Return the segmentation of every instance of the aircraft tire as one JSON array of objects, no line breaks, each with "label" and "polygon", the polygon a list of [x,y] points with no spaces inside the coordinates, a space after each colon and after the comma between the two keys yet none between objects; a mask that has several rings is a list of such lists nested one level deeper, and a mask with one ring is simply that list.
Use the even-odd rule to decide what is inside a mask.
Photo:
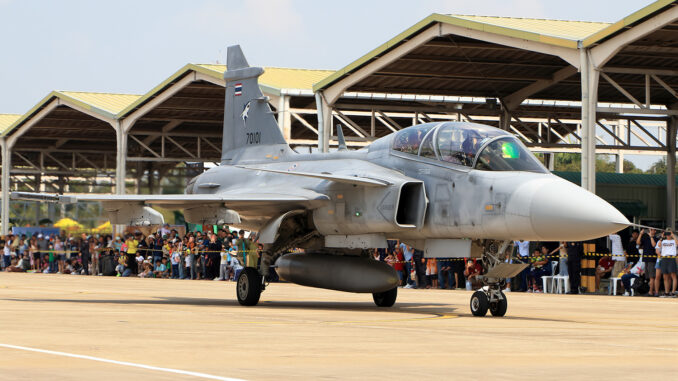
[{"label": "aircraft tire", "polygon": [[261,292],[261,276],[255,268],[247,267],[241,271],[236,283],[236,290],[238,301],[242,306],[253,306],[257,304],[260,298]]},{"label": "aircraft tire", "polygon": [[490,304],[489,309],[492,316],[498,317],[502,317],[506,314],[507,308],[507,301],[506,297],[503,292],[500,291],[501,295],[503,299],[496,302]]},{"label": "aircraft tire", "polygon": [[373,299],[375,304],[379,307],[391,307],[395,304],[397,297],[397,287],[384,292],[378,293],[373,293]]},{"label": "aircraft tire", "polygon": [[471,298],[470,305],[471,311],[474,316],[484,316],[486,315],[490,305],[489,300],[486,294],[482,291],[475,291]]}]

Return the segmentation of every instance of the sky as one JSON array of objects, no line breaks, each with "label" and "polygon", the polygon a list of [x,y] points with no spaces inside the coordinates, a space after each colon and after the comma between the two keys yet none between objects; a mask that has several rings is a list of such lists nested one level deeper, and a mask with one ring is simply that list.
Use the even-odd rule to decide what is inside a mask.
[{"label": "sky", "polygon": [[190,1],[158,0],[74,1],[0,0],[0,113],[25,113],[52,90],[86,91],[143,94],[188,63],[224,63],[226,46],[240,44],[252,65],[320,69],[339,69],[432,13],[465,14],[614,22],[649,4],[649,0],[396,0],[381,1],[269,0],[194,0]]}]

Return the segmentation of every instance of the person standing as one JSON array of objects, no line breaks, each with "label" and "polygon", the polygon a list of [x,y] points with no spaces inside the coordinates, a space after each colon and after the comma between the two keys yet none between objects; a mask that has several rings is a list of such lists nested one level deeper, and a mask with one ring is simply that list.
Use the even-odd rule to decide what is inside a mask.
[{"label": "person standing", "polygon": [[86,275],[89,275],[90,248],[90,243],[85,233],[83,233],[81,237],[80,246],[80,252],[83,269],[83,273]]},{"label": "person standing", "polygon": [[676,252],[677,254],[676,245],[676,239],[671,229],[669,229],[663,233],[662,240],[657,245],[659,251],[661,256],[659,265],[663,278],[665,292],[660,296],[667,297],[676,296],[676,290],[678,283],[677,275]]},{"label": "person standing", "polygon": [[405,282],[406,283],[405,288],[414,288],[414,282],[411,276],[412,268],[413,251],[412,247],[405,244],[406,243],[401,243],[400,248],[402,252],[404,260]]},{"label": "person standing", "polygon": [[568,255],[567,263],[570,287],[569,294],[579,294],[579,291],[581,279],[581,261],[583,254],[583,244],[580,242],[566,242],[565,247],[567,251],[567,257]]},{"label": "person standing", "polygon": [[659,296],[659,282],[655,280],[657,273],[656,265],[657,259],[657,254],[655,250],[656,244],[656,229],[642,229],[639,234],[636,240],[636,244],[638,245],[638,250],[642,257],[645,264],[645,275],[649,282],[649,289],[648,296]]},{"label": "person standing", "polygon": [[8,268],[11,264],[11,258],[10,245],[6,240],[2,239],[1,241],[0,239],[0,245],[2,249],[3,256],[2,265],[2,269],[4,269]]},{"label": "person standing", "polygon": [[206,278],[210,280],[216,279],[219,273],[221,262],[220,254],[222,250],[222,243],[217,240],[217,234],[210,234],[210,240],[207,246],[207,253],[208,261],[206,265]]},{"label": "person standing", "polygon": [[417,287],[423,289],[427,287],[428,278],[426,275],[426,261],[423,251],[418,249],[413,249],[413,260],[417,281],[416,283]]},{"label": "person standing", "polygon": [[219,278],[216,280],[225,281],[229,279],[229,254],[228,250],[230,245],[227,241],[222,244],[222,249],[220,253],[220,265]]},{"label": "person standing", "polygon": [[240,229],[239,233],[239,237],[236,242],[237,256],[239,260],[244,267],[248,267],[257,268],[258,255],[255,247],[253,243],[250,239],[245,238],[245,231]]},{"label": "person standing", "polygon": [[171,277],[174,279],[179,279],[180,277],[181,256],[180,251],[177,247],[176,243],[175,246],[170,250],[171,262]]},{"label": "person standing", "polygon": [[39,252],[40,263],[39,264],[39,269],[42,269],[42,267],[46,261],[46,256],[48,255],[49,243],[42,234],[38,234],[38,239],[37,244]]},{"label": "person standing", "polygon": [[[521,241],[514,241],[514,245],[516,246],[518,254],[516,258],[518,263],[529,264],[530,262],[529,256],[530,254],[529,249],[530,241],[519,240]],[[529,287],[528,286],[528,273],[530,268],[528,265],[519,275],[521,279],[521,292],[527,292]]]},{"label": "person standing", "polygon": [[[448,258],[441,258],[437,260],[438,288],[442,289],[448,288],[453,290],[454,284],[451,264],[451,260]],[[445,281],[447,278],[447,287]]]},{"label": "person standing", "polygon": [[65,252],[65,248],[64,245],[61,240],[59,236],[55,237],[54,249],[56,253],[57,257],[57,264],[58,268],[57,269],[57,273],[61,274],[64,273],[66,256]]},{"label": "person standing", "polygon": [[621,237],[617,234],[610,234],[608,238],[609,238],[610,242],[610,251],[612,255],[612,259],[614,263],[612,270],[612,277],[618,277],[621,272],[626,269],[626,260],[622,243]]},{"label": "person standing", "polygon": [[189,268],[190,278],[192,280],[198,279],[197,268],[197,257],[196,253],[197,249],[195,240],[195,236],[190,236],[188,240],[187,246],[186,251],[187,249],[187,257],[186,261]]},{"label": "person standing", "polygon": [[[137,274],[138,270],[136,259],[136,255],[138,250],[139,242],[133,235],[129,234],[125,242],[127,258],[126,262],[129,269],[130,268],[133,274]],[[138,234],[141,235],[141,233]]]}]

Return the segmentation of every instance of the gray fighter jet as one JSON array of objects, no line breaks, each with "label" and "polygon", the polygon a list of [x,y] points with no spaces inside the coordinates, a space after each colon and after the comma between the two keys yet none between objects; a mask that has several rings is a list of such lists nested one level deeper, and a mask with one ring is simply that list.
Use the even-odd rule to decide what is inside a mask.
[{"label": "gray fighter jet", "polygon": [[[256,305],[266,285],[265,278],[272,264],[284,280],[307,286],[360,293],[371,293],[377,306],[390,307],[396,302],[398,278],[392,267],[371,258],[368,249],[387,247],[387,239],[396,239],[424,252],[426,257],[479,257],[487,272],[480,278],[484,286],[473,294],[470,305],[473,315],[504,316],[508,303],[502,290],[505,279],[517,275],[526,265],[508,263],[513,240],[580,241],[607,235],[629,225],[629,221],[612,206],[592,193],[553,175],[512,135],[505,131],[480,124],[447,122],[415,125],[379,139],[363,149],[351,151],[344,148],[332,153],[297,154],[285,141],[268,103],[258,87],[258,77],[264,72],[261,68],[249,66],[239,46],[228,47],[223,141],[221,165],[206,171],[189,182],[184,195],[51,195],[14,192],[12,198],[55,202],[100,201],[109,214],[111,223],[130,225],[155,225],[164,223],[162,217],[152,206],[183,209],[187,221],[202,224],[227,224],[258,232],[258,240],[263,246],[260,268],[246,267],[237,280],[237,298],[242,305]],[[339,128],[340,147],[346,146]],[[288,253],[295,248],[302,248],[304,253]]]}]

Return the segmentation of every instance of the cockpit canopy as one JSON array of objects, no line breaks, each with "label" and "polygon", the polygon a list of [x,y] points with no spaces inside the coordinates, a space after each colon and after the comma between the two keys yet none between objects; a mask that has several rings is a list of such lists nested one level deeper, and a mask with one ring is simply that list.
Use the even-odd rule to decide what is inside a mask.
[{"label": "cockpit canopy", "polygon": [[444,123],[430,123],[409,127],[396,133],[392,145],[393,150],[426,158],[482,170],[503,171],[515,171],[548,172],[524,145],[512,135],[503,130],[481,124],[453,122]]}]

